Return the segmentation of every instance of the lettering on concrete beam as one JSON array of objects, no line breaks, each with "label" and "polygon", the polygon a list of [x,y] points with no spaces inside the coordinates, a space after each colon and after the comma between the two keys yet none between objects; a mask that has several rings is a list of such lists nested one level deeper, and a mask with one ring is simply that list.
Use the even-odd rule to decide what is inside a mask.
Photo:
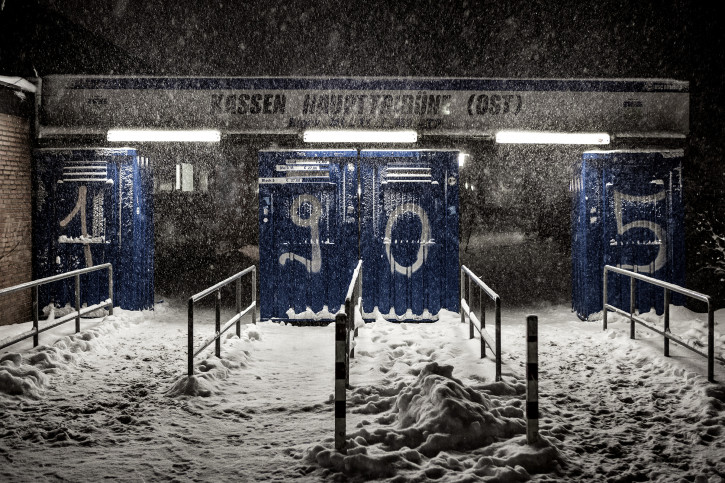
[{"label": "lettering on concrete beam", "polygon": [[305,116],[361,116],[370,117],[411,116],[446,116],[451,114],[451,108],[452,96],[447,94],[431,94],[424,92],[414,94],[338,94],[334,93],[318,94],[305,94],[301,113]]},{"label": "lettering on concrete beam", "polygon": [[287,102],[286,95],[278,93],[239,93],[237,94],[212,94],[210,112],[215,114],[258,115],[285,114]]}]

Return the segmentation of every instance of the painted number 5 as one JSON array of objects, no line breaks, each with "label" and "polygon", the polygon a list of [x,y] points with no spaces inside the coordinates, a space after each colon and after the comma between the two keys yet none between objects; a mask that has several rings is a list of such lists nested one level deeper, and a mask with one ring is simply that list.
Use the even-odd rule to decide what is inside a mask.
[{"label": "painted number 5", "polygon": [[[321,252],[319,234],[319,223],[322,213],[322,207],[320,202],[314,195],[304,194],[297,197],[293,202],[290,209],[290,218],[295,225],[301,227],[310,229],[311,258],[309,259],[297,254],[290,252],[283,253],[279,258],[279,263],[284,266],[287,261],[295,261],[304,264],[309,273],[319,273],[321,269]],[[309,206],[310,211],[308,219],[300,216],[300,211],[303,205]]]},{"label": "painted number 5", "polygon": [[615,214],[618,234],[622,235],[628,231],[635,228],[643,228],[652,231],[659,245],[657,255],[653,263],[645,265],[633,265],[618,264],[620,268],[631,270],[641,273],[653,273],[657,271],[665,265],[667,261],[667,241],[666,230],[653,221],[647,220],[636,220],[623,225],[622,218],[622,211],[624,201],[643,204],[653,204],[665,199],[665,192],[661,191],[652,195],[639,196],[624,194],[615,190],[614,194]]}]

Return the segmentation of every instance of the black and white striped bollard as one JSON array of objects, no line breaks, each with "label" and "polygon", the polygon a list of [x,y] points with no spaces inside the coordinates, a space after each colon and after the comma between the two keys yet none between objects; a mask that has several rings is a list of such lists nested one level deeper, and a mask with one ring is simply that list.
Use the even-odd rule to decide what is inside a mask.
[{"label": "black and white striped bollard", "polygon": [[527,353],[526,376],[527,383],[526,402],[527,436],[527,444],[535,444],[539,439],[538,431],[539,427],[538,383],[538,317],[534,314],[527,316]]},{"label": "black and white striped bollard", "polygon": [[340,313],[336,315],[335,326],[335,397],[334,408],[335,418],[335,449],[340,452],[345,452],[346,426],[346,381],[347,377],[346,352],[347,318],[345,314]]}]

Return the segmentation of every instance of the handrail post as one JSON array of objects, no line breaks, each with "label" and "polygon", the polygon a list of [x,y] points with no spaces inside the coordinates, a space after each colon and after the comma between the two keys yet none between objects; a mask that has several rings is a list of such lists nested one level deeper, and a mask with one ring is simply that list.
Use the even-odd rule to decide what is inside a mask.
[{"label": "handrail post", "polygon": [[216,336],[215,343],[215,354],[217,358],[221,357],[221,339],[220,335],[221,325],[221,289],[216,290],[215,311],[215,332]]},{"label": "handrail post", "polygon": [[[481,308],[481,317],[480,322],[481,326],[480,331],[481,329],[481,358],[486,357],[486,345],[485,340],[483,334],[485,327],[486,322],[485,321],[486,313],[484,304],[482,302],[481,297],[479,297],[479,301]],[[483,291],[480,289],[479,294]]]},{"label": "handrail post", "polygon": [[334,405],[335,421],[335,449],[340,452],[345,452],[346,435],[346,384],[347,378],[346,355],[346,326],[347,322],[344,314],[338,313],[335,320],[335,401]]},{"label": "handrail post", "polygon": [[[462,267],[461,266],[460,285],[460,296],[461,300],[465,300],[465,273]],[[460,315],[461,319],[461,323],[465,323],[465,312],[462,306],[461,305]]]},{"label": "handrail post", "polygon": [[114,304],[113,289],[114,289],[113,284],[113,267],[109,263],[108,270],[108,297],[111,301],[109,309],[109,315],[113,315]]},{"label": "handrail post", "polygon": [[77,314],[75,320],[75,332],[78,333],[80,332],[80,275],[75,275],[75,302]]},{"label": "handrail post", "polygon": [[344,304],[345,314],[345,356],[346,378],[346,387],[349,387],[349,369],[350,365],[349,360],[351,356],[350,351],[350,317],[351,311],[350,306],[352,300],[346,299]]},{"label": "handrail post", "polygon": [[501,381],[501,368],[502,364],[501,343],[501,301],[499,297],[496,297],[495,302],[495,342],[496,350],[495,348],[496,363],[496,382]]},{"label": "handrail post", "polygon": [[194,310],[194,304],[193,297],[188,299],[188,372],[187,370],[189,378],[194,375],[193,356],[193,332]]},{"label": "handrail post", "polygon": [[[664,332],[669,334],[670,330],[670,312],[669,308],[670,302],[670,292],[668,288],[664,288]],[[670,354],[670,342],[668,337],[664,336],[664,356],[669,358]]]},{"label": "handrail post", "polygon": [[[242,287],[241,283],[243,278],[239,277],[235,282],[236,302],[236,314],[238,315],[242,310],[241,305]],[[236,333],[237,337],[241,337],[241,320],[237,320],[236,327]]]},{"label": "handrail post", "polygon": [[256,295],[257,291],[256,274],[256,266],[253,266],[252,273],[252,302],[253,306],[252,311],[252,321],[255,326],[256,324],[257,317],[256,312]]},{"label": "handrail post", "polygon": [[481,313],[481,317],[480,321],[481,325],[481,329],[485,329],[485,307],[483,302],[482,293],[483,295],[483,290],[480,286],[479,289],[479,306]]},{"label": "handrail post", "polygon": [[635,286],[636,280],[634,277],[630,277],[630,339],[635,339],[635,322],[634,318],[635,308]]},{"label": "handrail post", "polygon": [[[362,262],[359,265],[359,273],[358,278],[356,282],[356,295],[354,299],[355,301],[355,306],[357,306],[359,301],[361,315],[362,313]],[[354,337],[358,337],[359,333],[358,328],[356,323],[354,321]],[[353,322],[355,319],[353,314],[353,316]],[[354,347],[353,350],[354,353]]]},{"label": "handrail post", "polygon": [[714,306],[709,296],[707,301],[708,309],[708,370],[707,368],[709,382],[715,382],[714,377]]},{"label": "handrail post", "polygon": [[39,286],[37,285],[32,288],[32,304],[33,326],[34,331],[33,340],[33,347],[37,347],[39,344],[39,332],[38,334],[39,326]]},{"label": "handrail post", "polygon": [[[474,285],[469,279],[468,294],[469,308],[470,314],[474,314],[472,303],[473,305],[473,295]],[[469,314],[469,326],[470,338],[474,338],[473,331],[473,321]]]},{"label": "handrail post", "polygon": [[608,297],[607,296],[607,268],[605,265],[603,272],[603,306],[602,304],[603,310],[603,330],[607,330],[608,315],[607,304]]}]

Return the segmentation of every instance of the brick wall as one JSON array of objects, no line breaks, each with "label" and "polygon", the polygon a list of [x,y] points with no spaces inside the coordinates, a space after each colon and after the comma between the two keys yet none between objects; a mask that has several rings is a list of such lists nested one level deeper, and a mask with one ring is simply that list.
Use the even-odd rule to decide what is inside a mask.
[{"label": "brick wall", "polygon": [[[0,112],[0,289],[32,280],[32,243],[31,232],[32,210],[31,158],[30,120],[25,116],[7,114]],[[26,290],[0,297],[0,325],[9,324],[31,320],[31,290]]]}]

